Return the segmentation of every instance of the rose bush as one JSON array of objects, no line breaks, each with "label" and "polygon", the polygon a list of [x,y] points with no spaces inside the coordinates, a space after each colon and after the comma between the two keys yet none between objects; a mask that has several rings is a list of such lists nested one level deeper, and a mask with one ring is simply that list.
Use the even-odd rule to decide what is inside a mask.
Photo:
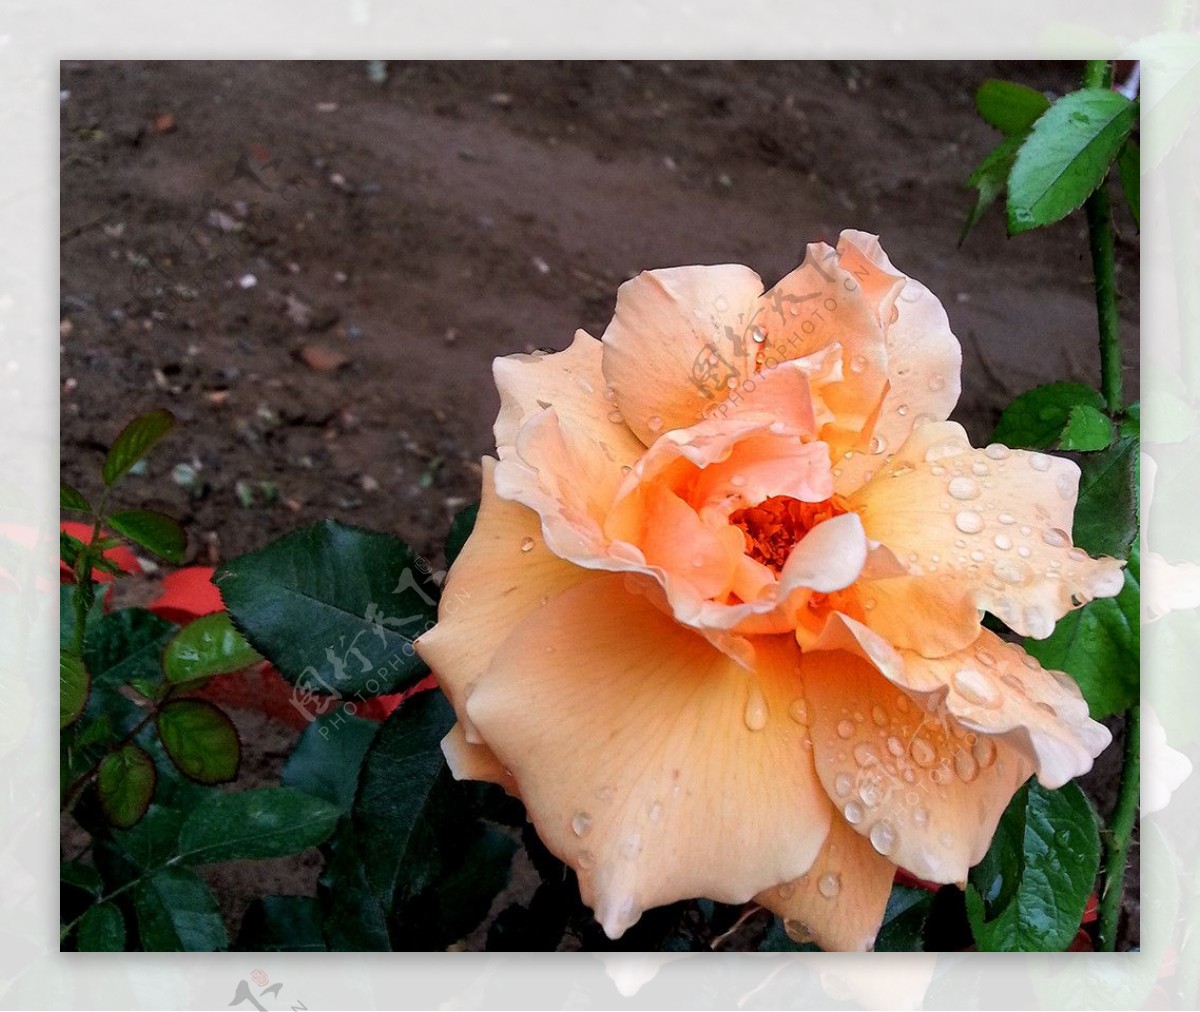
[{"label": "rose bush", "polygon": [[474,532],[447,577],[445,600],[458,601],[416,645],[454,706],[458,721],[442,746],[455,777],[493,781],[521,799],[542,841],[577,872],[582,896],[611,938],[620,936],[646,908],[689,897],[764,904],[827,949],[868,949],[879,927],[897,866],[931,883],[961,883],[985,853],[1004,807],[1031,774],[1052,789],[1087,771],[1111,735],[1092,719],[1075,683],[982,626],[985,610],[1022,635],[1045,639],[1065,612],[1122,588],[1121,561],[1089,558],[1070,541],[1080,471],[1067,459],[992,445],[976,450],[948,415],[959,397],[961,353],[942,306],[925,286],[895,270],[874,236],[848,230],[836,245],[810,244],[805,262],[766,293],[756,273],[736,265],[648,271],[620,286],[614,318],[599,342],[581,331],[565,352],[498,358],[497,460],[485,459],[482,502]]}]

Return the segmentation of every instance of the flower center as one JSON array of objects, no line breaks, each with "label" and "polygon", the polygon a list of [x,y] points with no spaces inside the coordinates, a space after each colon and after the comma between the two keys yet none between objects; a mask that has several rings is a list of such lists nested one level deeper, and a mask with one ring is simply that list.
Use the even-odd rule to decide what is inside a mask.
[{"label": "flower center", "polygon": [[818,502],[807,502],[789,496],[781,495],[772,497],[756,505],[737,510],[729,515],[730,524],[742,530],[746,544],[746,554],[779,573],[795,545],[816,525],[848,511],[840,495]]}]

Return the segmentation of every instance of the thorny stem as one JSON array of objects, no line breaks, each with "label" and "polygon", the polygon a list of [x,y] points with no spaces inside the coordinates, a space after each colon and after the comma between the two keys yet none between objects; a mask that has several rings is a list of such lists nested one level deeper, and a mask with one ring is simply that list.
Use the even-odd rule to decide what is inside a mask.
[{"label": "thorny stem", "polygon": [[1117,799],[1107,832],[1103,883],[1099,906],[1099,925],[1100,943],[1102,951],[1115,951],[1124,891],[1124,880],[1129,848],[1137,818],[1140,780],[1140,705],[1135,705],[1126,712],[1123,768]]}]

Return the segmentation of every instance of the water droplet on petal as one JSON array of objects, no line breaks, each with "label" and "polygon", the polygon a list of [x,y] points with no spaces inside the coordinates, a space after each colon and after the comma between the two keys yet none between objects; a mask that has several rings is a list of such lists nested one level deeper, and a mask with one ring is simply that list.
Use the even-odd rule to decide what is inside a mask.
[{"label": "water droplet on petal", "polygon": [[744,475],[736,474],[730,478],[730,485],[736,488],[742,488],[747,484],[747,480]]},{"label": "water droplet on petal", "polygon": [[1003,550],[1007,550],[1011,549],[1013,543],[1011,538],[1004,534],[997,534],[994,539],[994,543],[997,548]]},{"label": "water droplet on petal", "polygon": [[853,781],[850,775],[845,772],[841,772],[836,775],[834,782],[834,791],[840,797],[844,797],[848,796],[853,786]]},{"label": "water droplet on petal", "polygon": [[760,344],[765,343],[767,339],[766,334],[761,329],[756,327],[752,331],[752,339],[755,343]]},{"label": "water droplet on petal", "polygon": [[1025,582],[1027,571],[1023,565],[1009,560],[1000,560],[994,564],[993,571],[996,577],[1006,583],[1013,585],[1020,585]]},{"label": "water droplet on petal", "polygon": [[836,873],[830,872],[823,875],[818,882],[818,890],[822,896],[828,899],[832,899],[839,893],[841,884],[839,876]]},{"label": "water droplet on petal", "polygon": [[951,479],[948,485],[948,491],[951,497],[961,501],[971,500],[980,496],[980,490],[978,484],[971,478],[964,476],[959,476]]},{"label": "water droplet on petal", "polygon": [[865,356],[859,354],[853,356],[850,360],[849,365],[850,371],[856,375],[861,374],[867,370],[868,362]]},{"label": "water droplet on petal", "polygon": [[803,725],[807,724],[807,708],[805,700],[802,697],[798,697],[790,703],[788,710],[789,717],[797,723]]},{"label": "water droplet on petal", "polygon": [[647,418],[647,428],[652,432],[656,433],[662,430],[664,423],[663,419],[660,416],[654,415]]},{"label": "water droplet on petal", "polygon": [[525,537],[520,544],[520,548],[523,553],[527,553],[533,550],[535,543],[533,538],[529,537]]},{"label": "water droplet on petal", "polygon": [[1012,514],[1005,512],[1001,512],[997,517],[998,522],[1004,525],[1011,525],[1015,522],[1015,518]]},{"label": "water droplet on petal", "polygon": [[795,919],[789,918],[784,920],[784,925],[785,931],[790,939],[797,944],[808,944],[812,942],[814,938],[813,934],[804,923]]},{"label": "water droplet on petal", "polygon": [[908,405],[904,404],[899,404],[896,409],[896,413],[902,417],[907,415],[909,411]]},{"label": "water droplet on petal", "polygon": [[1029,464],[1035,471],[1042,472],[1048,471],[1051,465],[1051,459],[1047,456],[1043,454],[1034,452],[1029,458]]},{"label": "water droplet on petal", "polygon": [[964,668],[955,672],[952,678],[952,684],[959,694],[969,702],[975,705],[986,707],[991,707],[997,705],[999,701],[999,694],[989,678],[974,668]]},{"label": "water droplet on petal", "polygon": [[913,761],[922,768],[929,768],[936,759],[936,753],[933,747],[923,738],[917,737],[911,741],[909,748]]},{"label": "water droplet on petal", "polygon": [[859,803],[854,801],[850,801],[844,806],[843,814],[846,821],[852,825],[855,825],[861,822],[865,815],[865,811]]},{"label": "water droplet on petal", "polygon": [[756,684],[751,684],[748,693],[744,716],[745,724],[750,731],[760,731],[767,725],[769,713],[767,701],[760,687]]},{"label": "water droplet on petal", "polygon": [[1064,500],[1071,500],[1075,498],[1077,490],[1077,483],[1070,473],[1066,472],[1060,472],[1056,478],[1056,489],[1060,497]]},{"label": "water droplet on petal", "polygon": [[896,757],[902,757],[905,753],[905,748],[903,743],[897,736],[888,736],[886,743],[887,748],[890,754]]},{"label": "water droplet on petal", "polygon": [[860,742],[853,748],[853,756],[857,764],[861,767],[868,767],[879,763],[879,757],[872,745],[866,742]]},{"label": "water droplet on petal", "polygon": [[855,725],[850,719],[843,719],[838,724],[836,729],[840,738],[847,739],[853,735],[855,730]]},{"label": "water droplet on petal", "polygon": [[1068,535],[1060,529],[1054,528],[1049,528],[1042,532],[1042,539],[1045,544],[1055,548],[1062,548],[1067,547],[1070,543],[1070,539]]},{"label": "water droplet on petal", "polygon": [[973,756],[981,768],[988,768],[996,760],[997,747],[990,737],[978,737],[972,748]]},{"label": "water droplet on petal", "polygon": [[888,715],[882,706],[876,704],[872,709],[871,713],[873,721],[877,726],[882,727],[886,726],[888,722]]},{"label": "water droplet on petal", "polygon": [[616,410],[608,412],[608,420],[615,424],[623,423],[623,417],[620,411]]},{"label": "water droplet on petal", "polygon": [[586,870],[590,869],[596,865],[595,857],[589,850],[584,850],[579,852],[577,859],[578,864],[581,869]]},{"label": "water droplet on petal", "polygon": [[957,513],[955,517],[955,525],[957,529],[966,534],[975,534],[980,532],[984,528],[983,520],[979,513],[969,510],[962,510]]},{"label": "water droplet on petal", "polygon": [[984,450],[985,455],[992,460],[1003,460],[1010,456],[1011,452],[1008,447],[998,443],[991,443]]},{"label": "water droplet on petal", "polygon": [[976,460],[972,465],[972,473],[980,477],[987,476],[990,472],[988,467],[984,462]]},{"label": "water droplet on petal", "polygon": [[928,389],[935,392],[942,390],[945,386],[945,378],[939,374],[930,374],[928,381]]},{"label": "water droplet on petal", "polygon": [[877,780],[871,779],[865,779],[859,784],[858,793],[859,797],[867,807],[874,807],[879,804],[883,797],[883,790],[881,785]]},{"label": "water droplet on petal", "polygon": [[964,749],[959,749],[956,753],[954,759],[954,766],[956,774],[963,783],[972,783],[979,775],[979,766],[972,754]]},{"label": "water droplet on petal", "polygon": [[791,881],[778,886],[777,892],[780,898],[785,900],[789,898],[793,895],[795,888],[794,884]]},{"label": "water droplet on petal", "polygon": [[887,447],[887,440],[880,434],[874,434],[870,439],[868,447],[870,453],[877,455],[883,453]]},{"label": "water droplet on petal", "polygon": [[584,811],[580,811],[575,813],[572,819],[571,826],[573,833],[578,837],[584,837],[590,830],[593,823],[592,817]]},{"label": "water droplet on petal", "polygon": [[995,667],[996,663],[996,659],[990,652],[980,647],[976,652],[976,657],[980,663],[987,667]]},{"label": "water droplet on petal", "polygon": [[896,832],[888,822],[880,821],[871,827],[869,838],[872,845],[879,854],[886,856],[894,852],[897,842]]}]

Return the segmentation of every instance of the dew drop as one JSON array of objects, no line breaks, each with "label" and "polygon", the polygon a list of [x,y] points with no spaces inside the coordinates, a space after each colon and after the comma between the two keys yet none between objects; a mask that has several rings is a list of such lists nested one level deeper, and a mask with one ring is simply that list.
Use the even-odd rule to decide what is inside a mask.
[{"label": "dew drop", "polygon": [[853,786],[853,780],[849,774],[844,772],[841,772],[836,775],[834,782],[834,791],[840,797],[845,797],[849,795]]},{"label": "dew drop", "polygon": [[615,424],[623,423],[623,416],[619,410],[613,410],[608,413],[608,420]]},{"label": "dew drop", "polygon": [[583,850],[578,853],[577,860],[578,864],[581,869],[586,870],[590,869],[596,865],[595,857],[589,850]]},{"label": "dew drop", "polygon": [[883,453],[887,447],[887,440],[880,434],[874,434],[870,439],[868,446],[869,452],[876,455]]},{"label": "dew drop", "polygon": [[986,464],[978,460],[972,463],[972,473],[980,477],[987,476],[990,472]]},{"label": "dew drop", "polygon": [[871,713],[873,721],[877,726],[882,727],[886,726],[888,722],[888,715],[882,706],[876,704],[872,709]]},{"label": "dew drop", "polygon": [[1018,563],[1007,560],[1000,560],[993,565],[993,572],[997,578],[1011,585],[1020,585],[1024,583],[1026,578],[1026,568]]},{"label": "dew drop", "polygon": [[846,821],[852,825],[856,825],[861,822],[865,815],[865,811],[859,802],[851,801],[844,806],[843,814]]},{"label": "dew drop", "polygon": [[986,557],[984,552],[978,549],[971,552],[971,559],[977,563],[980,563],[984,561]]},{"label": "dew drop", "polygon": [[865,779],[859,784],[858,793],[859,797],[867,807],[874,807],[879,804],[883,797],[883,790],[881,785],[878,781],[871,779]]},{"label": "dew drop", "polygon": [[964,668],[955,672],[952,678],[952,683],[957,692],[965,699],[972,704],[985,707],[991,707],[997,705],[999,701],[999,694],[987,676],[972,668]]},{"label": "dew drop", "polygon": [[998,443],[991,443],[984,450],[984,454],[989,458],[993,460],[1003,460],[1010,456],[1011,452],[1008,447]]},{"label": "dew drop", "polygon": [[994,539],[994,543],[997,548],[1006,551],[1012,548],[1013,543],[1011,538],[1004,534],[997,534]]},{"label": "dew drop", "polygon": [[1019,556],[1026,559],[1030,557],[1031,551],[1029,547],[1025,545],[1020,545],[1017,550]]},{"label": "dew drop", "polygon": [[1056,528],[1048,528],[1042,532],[1042,539],[1044,543],[1051,547],[1058,548],[1063,548],[1068,546],[1070,542],[1069,536],[1063,530]]},{"label": "dew drop", "polygon": [[730,479],[730,485],[736,488],[742,488],[747,484],[747,480],[745,476],[739,474],[735,474]]},{"label": "dew drop", "polygon": [[594,394],[594,388],[590,382],[585,378],[581,376],[577,376],[576,379],[577,385],[586,393],[590,395]]},{"label": "dew drop", "polygon": [[929,820],[929,813],[924,807],[918,806],[912,810],[912,822],[919,827],[923,827],[927,825]]},{"label": "dew drop", "polygon": [[649,430],[656,433],[662,430],[664,423],[663,419],[660,416],[654,415],[648,418],[646,423]]},{"label": "dew drop", "polygon": [[752,331],[752,340],[758,344],[762,344],[766,342],[767,338],[765,333],[761,329],[756,327]]},{"label": "dew drop", "polygon": [[823,875],[818,882],[818,890],[822,896],[828,899],[832,899],[839,893],[841,885],[839,876],[836,873],[830,872]]},{"label": "dew drop", "polygon": [[880,821],[870,828],[869,838],[872,845],[879,854],[886,856],[894,852],[897,842],[896,832],[888,822]]},{"label": "dew drop", "polygon": [[838,724],[836,729],[839,737],[843,739],[848,739],[854,734],[855,726],[851,720],[847,719],[842,719]]},{"label": "dew drop", "polygon": [[1070,474],[1066,472],[1061,472],[1056,479],[1056,489],[1060,497],[1064,500],[1071,500],[1075,497],[1077,490],[1076,483],[1072,478]]},{"label": "dew drop", "polygon": [[1033,453],[1029,458],[1029,464],[1035,471],[1042,472],[1048,471],[1052,462],[1049,457],[1040,453]]},{"label": "dew drop", "polygon": [[804,923],[795,919],[789,918],[784,920],[784,925],[785,931],[790,939],[797,944],[808,944],[812,942],[814,938],[813,934]]},{"label": "dew drop", "polygon": [[897,736],[889,736],[886,742],[886,746],[890,754],[896,757],[902,757],[905,753],[905,748],[903,743]]},{"label": "dew drop", "polygon": [[919,767],[926,768],[930,767],[936,759],[936,753],[933,747],[923,738],[917,737],[912,740],[909,749],[913,760]]},{"label": "dew drop", "polygon": [[581,838],[589,832],[592,827],[593,821],[592,817],[584,811],[580,811],[575,813],[572,819],[571,824],[572,831],[576,836]]},{"label": "dew drop", "polygon": [[861,767],[866,767],[878,764],[879,758],[872,745],[866,742],[860,742],[853,748],[853,756],[857,764]]},{"label": "dew drop", "polygon": [[788,710],[789,717],[798,724],[806,725],[808,721],[807,707],[805,701],[802,697],[798,697],[790,703]]},{"label": "dew drop", "polygon": [[990,652],[980,647],[976,652],[976,657],[980,663],[987,667],[995,667],[997,662],[995,658]]},{"label": "dew drop", "polygon": [[980,494],[979,486],[973,479],[965,476],[960,476],[950,479],[947,489],[952,498],[962,501],[978,498]]},{"label": "dew drop", "polygon": [[858,354],[850,358],[849,367],[851,372],[857,375],[861,374],[867,370],[868,362],[865,356]]},{"label": "dew drop", "polygon": [[520,544],[520,548],[523,553],[527,553],[533,550],[535,543],[533,538],[529,537],[525,537]]},{"label": "dew drop", "polygon": [[778,895],[780,898],[785,900],[789,898],[793,895],[795,888],[794,883],[788,882],[779,886],[777,890]]},{"label": "dew drop", "polygon": [[910,410],[906,404],[899,404],[896,409],[896,413],[902,417],[906,416]]},{"label": "dew drop", "polygon": [[971,784],[979,775],[979,765],[971,753],[964,749],[959,749],[956,753],[954,759],[955,773],[962,782]]},{"label": "dew drop", "polygon": [[749,689],[744,715],[745,724],[750,731],[761,731],[767,724],[769,713],[766,699],[760,687],[756,684],[752,684]]},{"label": "dew drop", "polygon": [[605,389],[603,396],[605,400],[613,404],[617,398],[616,390],[610,386]]},{"label": "dew drop", "polygon": [[957,513],[955,517],[955,526],[962,532],[968,534],[975,534],[980,532],[984,528],[983,520],[979,513],[969,510],[962,510]]},{"label": "dew drop", "polygon": [[986,769],[994,763],[997,751],[996,746],[990,737],[979,737],[972,747],[972,754],[980,767]]},{"label": "dew drop", "polygon": [[997,517],[998,522],[1004,525],[1012,525],[1015,521],[1015,517],[1009,513],[1005,512],[1001,512]]},{"label": "dew drop", "polygon": [[929,390],[936,392],[945,388],[945,378],[939,374],[930,374],[928,381],[928,386]]}]

